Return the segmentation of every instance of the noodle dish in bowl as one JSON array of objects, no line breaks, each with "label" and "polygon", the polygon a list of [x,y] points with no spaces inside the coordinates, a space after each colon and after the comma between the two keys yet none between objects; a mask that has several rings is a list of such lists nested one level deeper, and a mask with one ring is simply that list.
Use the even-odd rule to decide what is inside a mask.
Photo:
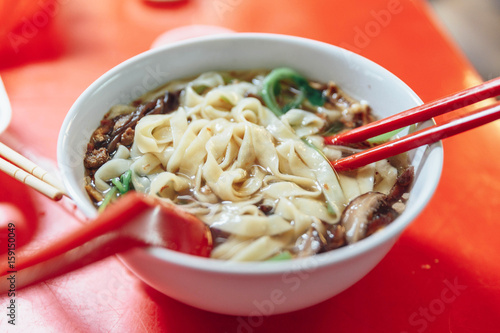
[{"label": "noodle dish in bowl", "polygon": [[357,152],[388,138],[380,137],[350,146],[325,145],[324,137],[345,131],[418,105],[421,101],[408,86],[388,71],[361,56],[331,45],[296,37],[266,34],[228,34],[183,41],[141,54],[115,67],[92,84],[77,100],[68,114],[59,137],[58,159],[68,191],[85,215],[93,217],[129,191],[141,192],[182,208],[202,221],[210,228],[214,246],[210,258],[200,258],[161,248],[138,248],[120,255],[121,260],[141,279],[163,293],[195,307],[224,314],[249,315],[256,311],[256,304],[268,303],[279,290],[282,302],[272,302],[272,314],[294,311],[326,300],[357,282],[383,258],[406,227],[426,205],[438,183],[442,165],[442,149],[439,143],[424,147],[353,170],[336,172],[329,162]]}]

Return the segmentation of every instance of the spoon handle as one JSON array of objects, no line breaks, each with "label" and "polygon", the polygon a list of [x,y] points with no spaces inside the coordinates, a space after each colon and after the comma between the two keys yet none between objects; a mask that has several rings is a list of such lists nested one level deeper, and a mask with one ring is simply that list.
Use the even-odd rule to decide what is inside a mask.
[{"label": "spoon handle", "polygon": [[22,250],[15,256],[16,262],[11,267],[6,258],[0,262],[0,293],[8,290],[9,281],[4,278],[16,274],[16,287],[20,288],[36,282],[60,275],[106,257],[146,243],[139,237],[135,237],[122,232],[124,226],[129,223],[133,223],[141,214],[152,207],[138,195],[127,195],[112,205],[96,218],[84,226],[73,231],[42,249],[36,250]]},{"label": "spoon handle", "polygon": [[13,274],[20,274],[15,284],[18,288],[62,274],[83,266],[110,255],[139,246],[159,246],[180,252],[208,258],[212,249],[212,238],[210,230],[202,221],[178,207],[132,191],[122,197],[108,207],[92,221],[80,228],[73,231],[42,249],[20,251],[16,258],[16,263],[12,266],[8,265],[7,252],[0,260],[0,293],[8,290],[9,282],[8,277]]},{"label": "spoon handle", "polygon": [[31,261],[30,265],[24,264],[24,269],[9,271],[4,275],[0,277],[0,294],[9,290],[10,284],[9,277],[14,276],[16,289],[23,288],[67,273],[115,254],[125,251],[141,244],[135,240],[131,239],[124,239],[111,234],[106,234],[95,238],[80,246],[74,248],[62,254],[53,256],[42,261],[34,262],[38,259],[36,255],[26,257],[27,260]]}]

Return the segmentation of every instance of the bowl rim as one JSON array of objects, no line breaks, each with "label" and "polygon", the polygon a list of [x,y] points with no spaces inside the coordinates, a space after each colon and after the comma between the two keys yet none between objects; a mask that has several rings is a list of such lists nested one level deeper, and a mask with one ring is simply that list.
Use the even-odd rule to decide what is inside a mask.
[{"label": "bowl rim", "polygon": [[[363,254],[382,245],[396,240],[404,230],[423,210],[432,197],[438,185],[444,161],[441,142],[437,142],[429,146],[431,153],[437,154],[437,165],[434,166],[436,170],[428,176],[425,188],[421,197],[416,198],[412,206],[407,208],[396,220],[384,228],[383,232],[378,232],[353,244],[331,251],[304,258],[300,258],[288,261],[264,262],[238,262],[198,257],[163,248],[152,247],[134,249],[144,252],[158,260],[197,270],[209,272],[228,273],[236,275],[248,275],[279,274],[312,268],[318,268],[343,262]],[[78,98],[72,106],[62,124],[57,146],[57,158],[64,183],[68,186],[68,176],[65,169],[61,165],[64,158],[63,149],[66,138],[66,130],[77,113],[80,105],[98,89],[117,73],[130,66],[145,59],[170,50],[184,47],[188,45],[208,43],[218,40],[238,39],[249,40],[277,40],[285,42],[302,44],[308,47],[328,48],[337,52],[343,52],[347,55],[372,66],[392,80],[396,80],[401,86],[405,88],[416,104],[423,104],[418,96],[409,86],[390,71],[373,61],[358,54],[335,45],[307,38],[280,34],[266,33],[223,33],[215,35],[196,37],[164,45],[145,51],[126,60],[107,71],[90,85]],[[117,255],[127,265],[127,253]],[[78,192],[71,186],[67,189],[71,196]]]}]

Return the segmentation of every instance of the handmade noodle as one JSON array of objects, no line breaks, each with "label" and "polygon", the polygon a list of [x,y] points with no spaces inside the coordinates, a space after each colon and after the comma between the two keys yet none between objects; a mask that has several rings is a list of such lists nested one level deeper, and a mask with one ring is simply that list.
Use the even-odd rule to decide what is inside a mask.
[{"label": "handmade noodle", "polygon": [[[144,96],[133,106],[116,106],[110,110],[91,140],[85,162],[89,173],[87,190],[98,206],[105,196],[114,186],[112,181],[129,172],[131,188],[183,207],[187,211],[197,216],[212,229],[217,245],[212,253],[213,258],[244,261],[265,260],[285,252],[292,257],[308,255],[335,248],[331,242],[340,240],[333,233],[342,233],[340,219],[349,202],[364,193],[375,191],[388,195],[396,183],[399,168],[384,160],[345,174],[336,175],[325,156],[332,160],[340,157],[352,148],[325,147],[321,136],[334,124],[343,121],[344,127],[358,115],[371,118],[369,105],[352,100],[332,84],[322,86],[324,91],[335,89],[326,105],[316,107],[301,97],[300,105],[293,107],[280,116],[271,111],[260,96],[264,78],[267,72],[253,72],[240,73],[209,72],[189,80],[174,81]],[[291,86],[287,94],[297,94]]]}]

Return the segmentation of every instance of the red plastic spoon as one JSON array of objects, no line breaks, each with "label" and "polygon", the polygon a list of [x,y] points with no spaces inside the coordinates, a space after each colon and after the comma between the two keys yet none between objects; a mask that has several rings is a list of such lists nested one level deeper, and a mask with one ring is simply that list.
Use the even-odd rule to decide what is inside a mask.
[{"label": "red plastic spoon", "polygon": [[95,219],[61,239],[35,251],[23,250],[15,252],[15,260],[8,260],[8,252],[0,261],[0,293],[8,291],[10,284],[8,277],[14,275],[17,289],[70,271],[101,259],[107,256],[139,246],[158,246],[197,256],[208,257],[212,249],[212,238],[209,228],[199,219],[176,206],[163,203],[156,199],[139,194],[135,192],[130,192],[111,205]]}]

